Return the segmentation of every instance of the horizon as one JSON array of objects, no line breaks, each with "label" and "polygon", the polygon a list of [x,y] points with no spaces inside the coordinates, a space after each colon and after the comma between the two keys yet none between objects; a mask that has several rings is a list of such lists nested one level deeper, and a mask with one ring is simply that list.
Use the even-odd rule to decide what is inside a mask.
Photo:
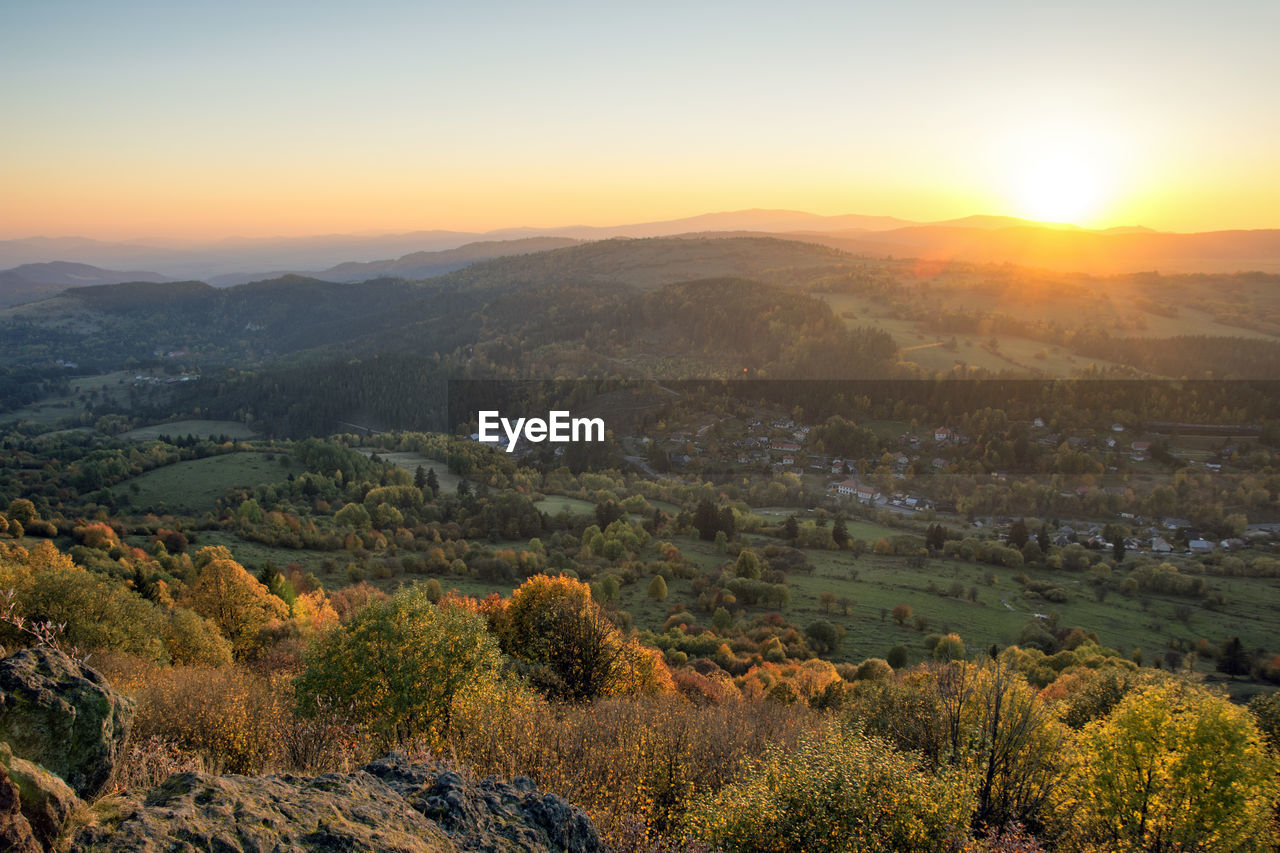
[{"label": "horizon", "polygon": [[[410,237],[414,235],[449,234],[469,242],[505,242],[567,235],[556,233],[583,229],[607,231],[675,223],[705,218],[763,214],[789,215],[827,219],[854,217],[870,219],[900,219],[899,223],[888,227],[859,229],[854,226],[835,226],[828,232],[819,227],[790,231],[759,229],[758,234],[785,237],[789,234],[852,232],[861,230],[872,240],[876,234],[902,229],[937,227],[969,227],[990,230],[1002,228],[1033,228],[1104,235],[1138,233],[1184,236],[1219,232],[1280,230],[1276,227],[1211,229],[1206,231],[1180,231],[1157,229],[1138,223],[1091,227],[1071,222],[1040,221],[1007,214],[977,213],[940,220],[910,220],[890,214],[845,212],[829,214],[793,209],[752,207],[735,210],[717,210],[647,221],[571,222],[552,225],[502,225],[483,231],[472,231],[449,227],[429,228],[393,227],[346,231],[253,234],[231,233],[187,237],[152,235],[135,235],[117,238],[94,236],[86,233],[0,235],[0,242],[66,241],[81,240],[109,245],[178,250],[208,249],[224,244]],[[683,233],[715,234],[722,229],[711,228],[701,232],[672,232],[654,236],[679,236]],[[974,220],[1009,220],[996,225],[978,225]],[[724,232],[752,232],[750,228],[742,226]],[[612,237],[573,237],[583,242]],[[622,235],[626,239],[641,239]]]},{"label": "horizon", "polygon": [[0,239],[68,234],[106,241],[249,239],[445,230],[479,233],[512,228],[612,227],[752,208],[807,211],[827,217],[862,210],[923,223],[986,215],[1075,223],[1089,229],[1141,226],[1176,233],[1280,228],[1280,120],[1265,84],[1278,70],[1267,36],[1280,28],[1280,6],[1249,1],[1225,10],[1191,2],[1166,5],[1156,17],[1142,3],[1087,4],[1065,11],[1000,2],[976,11],[923,1],[885,9],[860,9],[810,0],[779,14],[763,3],[611,9],[568,1],[536,9],[505,7],[496,19],[485,10],[387,2],[370,9],[342,2],[171,6],[138,0],[108,7],[83,2],[6,7],[0,14],[0,70],[13,84],[0,93],[0,111],[12,129],[0,142],[0,173],[8,203],[0,214]]}]

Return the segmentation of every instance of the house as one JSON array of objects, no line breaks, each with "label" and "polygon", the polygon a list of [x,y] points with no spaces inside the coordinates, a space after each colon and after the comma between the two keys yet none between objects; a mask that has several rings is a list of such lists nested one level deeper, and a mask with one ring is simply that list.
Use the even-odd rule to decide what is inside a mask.
[{"label": "house", "polygon": [[1042,417],[1036,417],[1033,422],[1033,426],[1036,428],[1045,428],[1045,423]]},{"label": "house", "polygon": [[893,463],[894,467],[900,470],[907,468],[910,463],[910,459],[905,453],[898,452],[893,459]]},{"label": "house", "polygon": [[1166,554],[1171,553],[1173,549],[1169,542],[1162,537],[1156,536],[1151,540],[1150,549],[1152,552]]},{"label": "house", "polygon": [[1111,427],[1112,431],[1119,433],[1124,431],[1124,427],[1119,423],[1114,423]]},{"label": "house", "polygon": [[943,458],[935,457],[932,461],[932,466],[936,469],[944,469],[949,466],[949,462]]},{"label": "house", "polygon": [[800,445],[792,442],[774,441],[770,446],[771,450],[793,453],[798,452],[802,449]]},{"label": "house", "polygon": [[1136,441],[1131,444],[1132,452],[1139,454],[1145,454],[1149,452],[1151,445],[1151,441]]},{"label": "house", "polygon": [[858,481],[850,479],[837,483],[835,487],[837,494],[841,496],[854,496],[861,485]]},{"label": "house", "polygon": [[949,428],[943,427],[939,427],[934,432],[934,440],[938,443],[942,443],[953,439],[954,433]]},{"label": "house", "polygon": [[1189,540],[1188,545],[1189,550],[1194,554],[1205,554],[1212,553],[1215,549],[1215,544],[1211,541],[1200,538]]},{"label": "house", "polygon": [[854,496],[860,501],[867,503],[872,503],[879,498],[879,494],[874,488],[864,485],[860,485],[854,489]]},{"label": "house", "polygon": [[782,465],[790,466],[795,464],[795,457],[789,454],[783,456],[781,460]]},{"label": "house", "polygon": [[835,474],[842,474],[845,470],[845,462],[838,459],[834,460],[830,468],[830,473]]}]

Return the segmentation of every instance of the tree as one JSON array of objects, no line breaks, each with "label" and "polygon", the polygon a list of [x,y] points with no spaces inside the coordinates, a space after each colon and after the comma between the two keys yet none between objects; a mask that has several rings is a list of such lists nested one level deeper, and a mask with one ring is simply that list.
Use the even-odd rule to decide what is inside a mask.
[{"label": "tree", "polygon": [[1259,733],[1247,711],[1188,684],[1171,681],[1136,690],[1123,698],[1109,716],[1085,726],[1079,741],[1079,753],[1072,779],[1059,806],[1063,818],[1091,849],[1180,851],[1185,850],[1243,851],[1272,849],[1271,809],[1276,793],[1276,763],[1266,752]]},{"label": "tree", "polygon": [[1037,543],[1042,554],[1048,554],[1050,546],[1052,543],[1046,523],[1042,523],[1037,532]]},{"label": "tree", "polygon": [[1247,675],[1252,669],[1252,659],[1238,637],[1233,637],[1223,643],[1216,664],[1217,670],[1231,676]]},{"label": "tree", "polygon": [[887,663],[895,670],[901,669],[907,665],[909,657],[908,649],[903,645],[899,644],[892,647],[889,651],[886,657]]},{"label": "tree", "polygon": [[957,849],[966,832],[974,805],[972,787],[957,774],[948,772],[936,775],[918,766],[915,757],[897,750],[889,742],[830,725],[818,731],[804,734],[793,749],[774,744],[767,747],[762,762],[740,779],[697,801],[688,813],[687,825],[694,839],[727,853],[767,850],[803,850],[818,853],[853,850],[876,853]]},{"label": "tree", "polygon": [[1012,523],[1008,536],[1008,544],[1020,550],[1026,545],[1029,540],[1029,535],[1024,519],[1018,519]]},{"label": "tree", "polygon": [[725,505],[720,511],[718,515],[718,521],[719,529],[724,532],[728,539],[732,539],[736,532],[736,524],[732,508]]},{"label": "tree", "polygon": [[735,573],[738,577],[750,579],[760,579],[761,575],[761,569],[759,560],[754,551],[748,549],[744,549],[740,552],[735,564]]},{"label": "tree", "polygon": [[844,518],[840,515],[834,522],[831,535],[833,541],[838,548],[844,549],[851,538]]},{"label": "tree", "polygon": [[648,587],[648,596],[651,600],[658,601],[666,600],[668,593],[667,585],[662,575],[655,575]]},{"label": "tree", "polygon": [[209,619],[231,643],[236,657],[248,657],[256,648],[259,632],[274,620],[284,620],[290,615],[286,604],[230,557],[230,552],[221,547],[206,547],[198,553],[196,563],[199,573],[191,592],[191,607],[197,613]]},{"label": "tree", "polygon": [[1126,544],[1123,536],[1117,536],[1114,540],[1112,548],[1117,564],[1124,562],[1126,550]]},{"label": "tree", "polygon": [[426,486],[431,490],[433,497],[438,496],[440,487],[438,476],[433,468],[430,468],[427,473],[426,482]]},{"label": "tree", "polygon": [[487,631],[483,617],[462,607],[439,608],[432,604],[425,587],[415,585],[402,589],[386,602],[374,600],[352,616],[344,625],[323,635],[308,652],[306,668],[294,685],[299,712],[307,715],[326,705],[349,708],[350,717],[378,739],[380,748],[387,749],[425,737],[436,743],[447,733],[455,698],[464,690],[476,689],[495,678],[502,663],[495,639]]},{"label": "tree", "polygon": [[795,515],[789,515],[784,523],[784,537],[789,540],[793,541],[799,537],[799,527]]},{"label": "tree", "polygon": [[423,490],[427,485],[427,478],[426,471],[422,465],[418,465],[415,470],[414,477],[414,486],[420,490]]},{"label": "tree", "polygon": [[845,635],[845,628],[820,620],[809,625],[805,630],[806,637],[814,651],[820,654],[827,654],[835,651],[839,646]]},{"label": "tree", "polygon": [[502,649],[517,661],[517,670],[528,677],[531,684],[552,699],[575,702],[591,701],[602,696],[630,693],[663,692],[672,688],[671,676],[654,652],[623,636],[592,598],[589,586],[572,578],[534,575],[489,617]]},{"label": "tree", "polygon": [[936,660],[945,662],[964,659],[967,651],[961,638],[958,634],[952,633],[946,635],[940,639],[933,649],[933,655]]},{"label": "tree", "polygon": [[901,604],[893,608],[891,616],[899,626],[904,626],[907,621],[912,618],[912,609],[909,605]]},{"label": "tree", "polygon": [[838,597],[835,592],[828,590],[823,590],[819,595],[819,601],[825,614],[830,614],[832,608],[835,604]]},{"label": "tree", "polygon": [[372,523],[372,519],[367,509],[361,503],[351,502],[342,507],[334,516],[334,523],[340,526],[352,528],[356,530],[364,530],[369,528]]}]

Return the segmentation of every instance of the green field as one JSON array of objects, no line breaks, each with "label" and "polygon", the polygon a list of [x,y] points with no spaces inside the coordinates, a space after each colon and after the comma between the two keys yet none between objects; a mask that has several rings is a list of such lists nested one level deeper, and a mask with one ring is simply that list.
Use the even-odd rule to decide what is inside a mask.
[{"label": "green field", "polygon": [[3,416],[3,422],[17,422],[26,421],[42,425],[53,424],[61,420],[80,417],[91,403],[120,403],[128,401],[128,391],[137,375],[151,376],[157,375],[145,370],[141,375],[135,371],[121,370],[103,374],[69,377],[67,381],[69,390],[67,394],[57,394],[48,396]]},{"label": "green field", "polygon": [[537,509],[549,516],[554,517],[565,511],[572,515],[583,515],[594,516],[595,504],[585,500],[558,495],[552,495],[536,503]]},{"label": "green field", "polygon": [[202,513],[214,509],[215,503],[229,489],[248,489],[264,483],[283,481],[290,473],[301,474],[306,470],[292,461],[283,466],[280,461],[285,456],[277,454],[274,459],[268,459],[264,452],[238,452],[176,463],[140,475],[116,487],[115,492],[136,511],[148,509],[167,512]]},{"label": "green field", "polygon": [[121,434],[121,438],[137,441],[153,440],[163,435],[173,438],[184,437],[189,435],[203,439],[226,435],[230,440],[246,440],[254,438],[258,435],[243,423],[236,421],[199,420],[181,420],[134,429]]},{"label": "green field", "polygon": [[373,448],[364,447],[355,449],[368,457],[376,452],[381,459],[413,474],[420,465],[426,471],[435,470],[440,486],[440,493],[453,493],[463,478],[450,472],[445,462],[408,451],[389,452]]}]

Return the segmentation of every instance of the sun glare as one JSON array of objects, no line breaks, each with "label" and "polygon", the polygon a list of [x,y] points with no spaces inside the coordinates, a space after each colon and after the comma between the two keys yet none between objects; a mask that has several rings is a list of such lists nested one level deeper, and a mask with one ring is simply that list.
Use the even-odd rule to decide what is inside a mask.
[{"label": "sun glare", "polygon": [[1093,217],[1097,213],[1102,194],[1098,172],[1087,163],[1068,154],[1058,154],[1026,163],[1019,178],[1019,206],[1026,216],[1037,220],[1078,224]]},{"label": "sun glare", "polygon": [[1025,127],[1008,141],[1003,169],[1008,201],[1017,215],[1036,220],[1089,226],[1097,223],[1107,205],[1113,201],[1115,177],[1112,173],[1116,153],[1102,136],[1079,127],[1059,125],[1055,127]]}]

